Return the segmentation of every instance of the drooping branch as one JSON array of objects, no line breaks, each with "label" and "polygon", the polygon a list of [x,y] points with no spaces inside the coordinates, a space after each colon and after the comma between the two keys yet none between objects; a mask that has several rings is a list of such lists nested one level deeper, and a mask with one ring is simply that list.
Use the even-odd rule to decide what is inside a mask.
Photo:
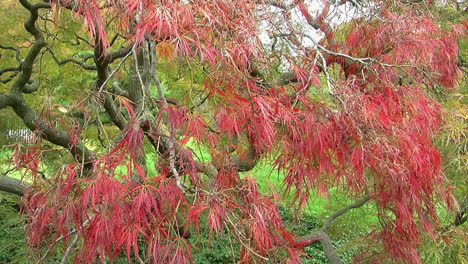
[{"label": "drooping branch", "polygon": [[92,154],[80,141],[75,144],[71,134],[55,128],[49,125],[39,117],[35,110],[30,107],[23,98],[22,93],[32,93],[38,89],[38,84],[31,78],[34,64],[41,51],[46,45],[43,35],[36,25],[38,17],[38,10],[42,8],[50,8],[50,4],[43,2],[32,4],[26,0],[20,0],[21,5],[29,11],[30,15],[23,27],[34,37],[34,41],[26,57],[22,62],[20,66],[21,71],[17,79],[10,89],[11,94],[2,94],[0,97],[0,109],[7,107],[11,107],[16,114],[31,131],[37,131],[39,136],[52,143],[68,149],[71,153],[77,162],[83,163],[86,168],[92,165],[90,163]]}]

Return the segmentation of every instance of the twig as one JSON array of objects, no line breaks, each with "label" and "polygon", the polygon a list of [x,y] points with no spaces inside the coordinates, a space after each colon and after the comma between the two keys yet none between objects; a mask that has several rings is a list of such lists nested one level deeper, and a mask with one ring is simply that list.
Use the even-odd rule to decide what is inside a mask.
[{"label": "twig", "polygon": [[17,62],[21,64],[22,62],[22,60],[20,56],[20,49],[16,47],[9,46],[5,46],[0,44],[0,49],[11,50],[15,52],[15,57],[17,61]]},{"label": "twig", "polygon": [[77,242],[79,237],[78,234],[76,234],[73,240],[67,248],[61,261],[60,264],[65,264],[66,260],[67,260],[70,253],[71,253],[71,249],[74,247]]},{"label": "twig", "polygon": [[[175,166],[175,153],[174,144],[173,131],[170,131],[171,134],[168,141],[169,153],[169,158],[170,168],[176,180],[176,183],[179,189],[184,193],[187,188],[187,186],[181,181],[180,176]],[[151,76],[155,84],[157,89],[158,95],[163,105],[163,108],[167,109],[168,105],[167,101],[163,93],[162,89],[161,84],[156,74],[156,62],[157,58],[155,52],[153,52],[155,43],[153,42],[150,43],[151,57]]]},{"label": "twig", "polygon": [[93,65],[89,65],[82,61],[77,60],[73,58],[67,58],[63,60],[60,61],[52,50],[53,49],[47,48],[47,50],[51,55],[53,59],[57,64],[58,65],[62,65],[70,62],[81,67],[82,68],[86,70],[96,70],[97,68],[97,67]]},{"label": "twig", "polygon": [[[63,235],[56,239],[53,245],[51,247],[50,246],[46,252],[37,263],[38,264],[43,262],[50,252],[55,245],[57,243],[63,239],[64,238],[77,232],[77,229],[75,228],[66,235]],[[86,219],[83,223],[82,226],[84,227],[88,224],[89,220],[90,219]],[[78,236],[78,233],[77,235],[74,240],[76,240]],[[73,243],[75,241],[72,241],[72,245]],[[68,248],[67,249],[68,251]],[[63,259],[62,260],[63,262]]]}]

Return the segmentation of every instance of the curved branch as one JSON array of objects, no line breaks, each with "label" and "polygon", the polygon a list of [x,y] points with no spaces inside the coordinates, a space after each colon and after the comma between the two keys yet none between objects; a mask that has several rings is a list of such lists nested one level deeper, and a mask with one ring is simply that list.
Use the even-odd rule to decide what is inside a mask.
[{"label": "curved branch", "polygon": [[113,38],[110,40],[109,45],[110,47],[114,45],[115,41],[119,38],[118,37],[122,36],[118,33],[114,34]]},{"label": "curved branch", "polygon": [[252,143],[249,142],[248,145],[247,149],[244,153],[235,155],[230,155],[229,158],[230,165],[235,167],[237,171],[242,172],[247,172],[252,170],[257,164],[259,160],[260,156],[254,148]]},{"label": "curved branch", "polygon": [[80,61],[72,58],[68,58],[61,60],[58,59],[55,54],[52,50],[48,48],[47,50],[51,55],[53,59],[57,64],[58,65],[62,65],[68,63],[72,63],[76,65],[77,65],[86,70],[95,70],[98,68],[94,65],[89,65],[84,62],[85,61]]},{"label": "curved branch", "polygon": [[107,52],[105,55],[105,60],[108,65],[118,59],[126,57],[134,48],[136,44],[132,43],[131,44],[125,47],[119,49],[115,51]]},{"label": "curved branch", "polygon": [[23,87],[22,92],[28,94],[32,93],[38,90],[39,86],[39,85],[35,80],[31,79],[30,79],[27,84]]},{"label": "curved branch", "polygon": [[19,71],[15,71],[17,72],[13,72],[8,78],[4,79],[0,79],[0,82],[5,84],[10,82],[11,81],[19,74]]},{"label": "curved branch", "polygon": [[[94,61],[96,65],[97,71],[97,78],[95,83],[95,87],[96,91],[100,92],[104,88],[110,77],[108,75],[108,66],[112,59],[108,59],[104,52],[104,50],[99,42],[99,38],[100,37],[96,36],[96,44],[94,50]],[[104,108],[108,114],[114,124],[122,131],[125,127],[125,120],[119,111],[114,102],[110,94],[105,94],[103,104]],[[119,56],[115,57],[112,57],[116,59]],[[123,55],[124,58],[127,54]],[[118,68],[113,71],[115,72]]]},{"label": "curved branch", "polygon": [[362,206],[371,199],[367,196],[353,204],[347,206],[329,216],[322,227],[320,229],[309,234],[295,239],[294,242],[299,245],[304,246],[308,246],[313,244],[317,242],[320,242],[323,248],[325,254],[330,263],[337,264],[341,263],[340,259],[336,253],[331,242],[331,240],[325,231],[329,228],[334,220],[338,217],[344,214],[350,210]]},{"label": "curved branch", "polygon": [[15,52],[15,57],[18,63],[21,63],[20,50],[18,47],[6,46],[0,44],[0,49],[11,50]]},{"label": "curved branch", "polygon": [[89,40],[81,36],[76,33],[75,32],[75,36],[79,42],[80,40],[86,43],[89,47],[93,47],[94,49],[94,44],[90,43]]},{"label": "curved branch", "polygon": [[12,100],[14,100],[13,96],[10,94],[0,94],[0,110],[9,106],[11,106],[12,102]]},{"label": "curved branch", "polygon": [[12,93],[17,93],[22,92],[23,88],[28,82],[31,78],[33,66],[34,62],[40,53],[42,49],[46,46],[46,43],[42,33],[36,26],[36,22],[38,18],[38,10],[42,8],[50,8],[50,4],[41,2],[33,5],[26,0],[19,0],[23,7],[29,10],[30,14],[29,18],[24,25],[25,29],[32,35],[33,35],[35,40],[28,53],[25,59],[21,64],[21,73],[19,77],[16,81],[11,88]]},{"label": "curved branch", "polygon": [[310,245],[316,242],[320,242],[322,246],[324,253],[328,260],[330,264],[340,264],[342,263],[333,246],[331,240],[327,234],[325,232],[321,231],[315,231],[307,235],[295,240],[295,243],[300,244],[306,246]]},{"label": "curved branch", "polygon": [[0,69],[0,76],[4,74],[4,73],[11,72],[16,72],[20,70],[20,68],[18,67],[5,67],[7,68]]},{"label": "curved branch", "polygon": [[324,224],[319,230],[324,232],[326,231],[330,228],[333,221],[338,217],[344,214],[350,210],[351,209],[358,208],[362,206],[371,199],[369,197],[365,197],[355,203],[347,206],[329,216]]}]

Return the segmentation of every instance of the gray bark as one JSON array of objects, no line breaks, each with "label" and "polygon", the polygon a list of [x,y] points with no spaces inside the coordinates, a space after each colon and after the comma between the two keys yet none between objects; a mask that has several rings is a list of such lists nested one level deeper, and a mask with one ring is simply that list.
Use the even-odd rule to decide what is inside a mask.
[{"label": "gray bark", "polygon": [[17,179],[6,176],[7,175],[0,174],[0,191],[3,191],[9,193],[15,194],[21,196],[23,196],[28,185],[24,182]]}]

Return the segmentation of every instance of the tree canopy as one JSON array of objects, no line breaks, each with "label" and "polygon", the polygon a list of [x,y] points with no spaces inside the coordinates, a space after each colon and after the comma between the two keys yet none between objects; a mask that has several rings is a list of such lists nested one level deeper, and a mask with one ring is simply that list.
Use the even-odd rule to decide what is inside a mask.
[{"label": "tree canopy", "polygon": [[[464,21],[442,25],[435,9],[442,4],[435,1],[359,1],[195,0],[172,1],[160,0],[7,0],[3,8],[22,15],[16,18],[6,17],[2,24],[6,29],[7,21],[17,23],[0,39],[1,63],[0,111],[11,109],[32,133],[27,143],[17,144],[10,159],[25,175],[22,182],[0,174],[0,189],[22,195],[30,244],[44,259],[59,242],[63,245],[63,263],[73,257],[76,262],[111,261],[122,252],[142,263],[190,263],[192,246],[186,237],[196,236],[201,225],[208,227],[211,240],[228,232],[239,245],[240,263],[275,262],[300,263],[304,247],[320,242],[329,263],[341,263],[327,232],[335,218],[371,202],[377,222],[367,237],[368,246],[355,260],[394,260],[409,263],[421,263],[418,253],[422,233],[427,232],[436,239],[440,224],[436,205],[442,202],[451,209],[457,205],[442,169],[440,154],[433,141],[443,123],[443,109],[433,92],[454,90],[462,76],[457,40],[466,34],[468,24]],[[330,216],[321,227],[307,235],[299,236],[286,228],[278,211],[279,193],[289,197],[289,204],[303,210],[312,196],[325,195],[331,190],[341,190],[351,203]],[[254,168],[266,163],[281,177],[282,185],[270,192],[260,191]],[[45,175],[40,169],[50,158],[58,161]]]}]

